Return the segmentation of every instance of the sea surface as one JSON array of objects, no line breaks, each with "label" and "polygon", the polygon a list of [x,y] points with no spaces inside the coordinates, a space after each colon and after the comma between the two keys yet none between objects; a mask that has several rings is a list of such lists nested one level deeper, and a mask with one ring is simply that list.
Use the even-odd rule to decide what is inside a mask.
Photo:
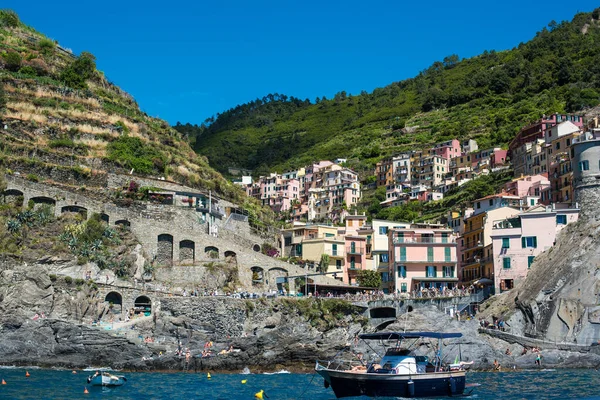
[{"label": "sea surface", "polygon": [[[85,379],[93,372],[87,371],[79,371],[75,374],[70,371],[49,370],[29,368],[0,368],[0,379],[5,381],[7,385],[0,385],[0,399],[145,399],[189,400],[194,399],[244,399],[253,400],[255,393],[262,389],[267,395],[269,400],[289,400],[296,399],[327,400],[335,398],[331,389],[325,389],[321,378],[315,374],[293,374],[289,373],[263,374],[220,374],[214,373],[209,380],[207,373],[118,373],[127,376],[127,383],[123,386],[109,389],[88,386]],[[540,370],[505,372],[472,372],[467,375],[467,383],[481,383],[468,398],[480,400],[489,399],[600,399],[600,372],[593,370],[548,370]],[[355,399],[368,399],[365,397],[356,397]],[[87,387],[89,393],[83,393]],[[31,375],[27,378],[26,371]]]}]

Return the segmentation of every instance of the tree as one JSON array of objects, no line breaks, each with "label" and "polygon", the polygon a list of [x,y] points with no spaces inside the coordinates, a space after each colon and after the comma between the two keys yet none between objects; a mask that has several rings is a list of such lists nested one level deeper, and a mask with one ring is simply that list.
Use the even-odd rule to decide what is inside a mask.
[{"label": "tree", "polygon": [[459,59],[458,55],[454,54],[453,54],[449,56],[448,56],[443,59],[443,63],[444,67],[449,69],[453,67],[458,63]]},{"label": "tree", "polygon": [[319,265],[320,271],[318,272],[327,272],[328,267],[330,258],[328,254],[322,254],[321,257]]},{"label": "tree", "polygon": [[61,73],[60,78],[66,85],[75,89],[86,89],[87,87],[86,80],[92,77],[96,69],[95,56],[88,52],[82,52],[78,58],[74,61]]},{"label": "tree", "polygon": [[359,270],[356,278],[359,286],[373,288],[379,288],[382,282],[381,275],[375,271],[369,270]]}]

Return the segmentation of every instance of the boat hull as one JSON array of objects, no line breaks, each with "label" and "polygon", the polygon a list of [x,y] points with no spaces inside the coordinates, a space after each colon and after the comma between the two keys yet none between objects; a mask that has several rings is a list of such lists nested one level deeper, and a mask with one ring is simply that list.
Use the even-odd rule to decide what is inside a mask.
[{"label": "boat hull", "polygon": [[325,379],[326,387],[329,383],[337,398],[366,395],[372,397],[405,397],[409,398],[462,395],[465,388],[465,371],[445,372],[409,375],[403,375],[368,373],[360,373],[323,369],[316,369],[318,373]]},{"label": "boat hull", "polygon": [[115,375],[107,376],[103,375],[99,375],[90,378],[89,383],[93,386],[122,386],[126,381],[123,376],[113,376]]}]

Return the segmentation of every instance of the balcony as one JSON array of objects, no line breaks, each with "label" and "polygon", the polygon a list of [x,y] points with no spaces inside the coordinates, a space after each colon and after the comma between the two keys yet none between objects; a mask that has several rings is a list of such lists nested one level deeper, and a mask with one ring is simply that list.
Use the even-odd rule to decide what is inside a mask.
[{"label": "balcony", "polygon": [[424,259],[404,259],[396,260],[395,264],[397,265],[401,265],[413,263],[430,264],[435,264],[439,265],[444,264],[453,264],[457,263],[457,259],[455,258],[451,258],[448,260],[444,258],[443,260],[436,259],[432,260]]},{"label": "balcony", "polygon": [[361,255],[365,254],[365,247],[363,246],[346,246],[345,250],[347,255]]},{"label": "balcony", "polygon": [[452,244],[456,244],[456,241],[454,237],[427,237],[423,238],[409,237],[393,237],[393,244]]}]

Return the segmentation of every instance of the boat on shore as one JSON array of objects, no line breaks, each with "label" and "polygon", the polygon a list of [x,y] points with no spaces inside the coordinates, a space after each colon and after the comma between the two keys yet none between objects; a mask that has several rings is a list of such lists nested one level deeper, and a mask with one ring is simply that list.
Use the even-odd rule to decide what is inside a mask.
[{"label": "boat on shore", "polygon": [[[383,332],[370,334],[363,334],[358,337],[364,341],[379,340],[386,350],[384,355],[379,360],[371,362],[360,361],[316,361],[315,371],[324,378],[324,384],[326,388],[330,386],[337,398],[356,396],[385,397],[405,397],[410,398],[444,396],[459,396],[464,394],[466,383],[466,372],[464,363],[456,362],[452,364],[443,364],[442,351],[442,340],[462,337],[462,333],[420,332]],[[412,340],[415,345],[424,338],[438,339],[437,351],[434,360],[429,360],[428,356],[417,355],[405,343]]]},{"label": "boat on shore", "polygon": [[95,374],[88,377],[87,382],[93,386],[102,386],[111,387],[120,386],[124,385],[127,380],[124,376],[120,375],[121,376],[114,375],[107,371],[96,371]]}]

